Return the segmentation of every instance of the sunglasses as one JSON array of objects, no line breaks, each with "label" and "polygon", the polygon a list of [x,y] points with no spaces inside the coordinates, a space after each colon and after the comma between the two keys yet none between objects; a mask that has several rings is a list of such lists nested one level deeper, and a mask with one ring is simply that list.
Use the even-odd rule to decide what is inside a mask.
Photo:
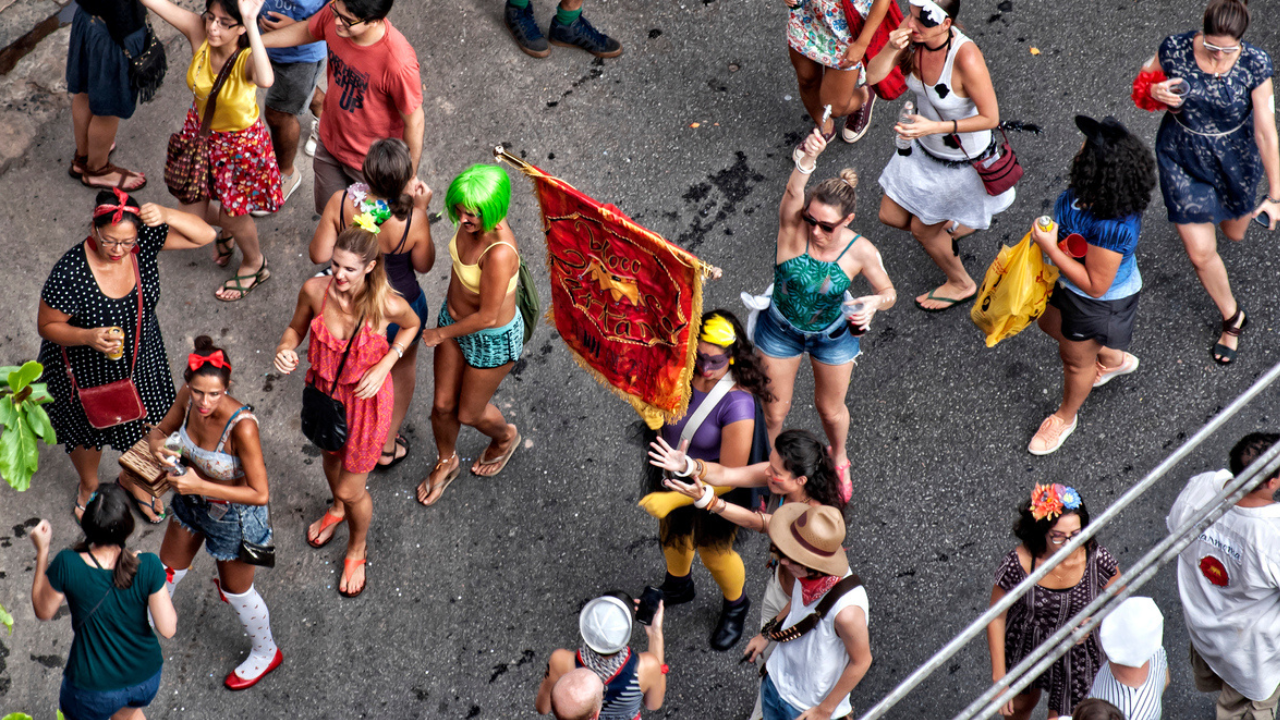
[{"label": "sunglasses", "polygon": [[804,221],[808,226],[813,227],[815,226],[820,228],[825,232],[829,234],[835,232],[839,224],[834,224],[822,222],[811,216],[807,210],[802,213],[802,217]]},{"label": "sunglasses", "polygon": [[1202,41],[1204,48],[1209,51],[1227,54],[1232,54],[1240,51],[1242,46],[1238,45],[1227,47],[1214,45],[1206,41]]},{"label": "sunglasses", "polygon": [[336,0],[332,0],[327,4],[335,16],[349,28],[368,22],[363,19],[352,19],[339,12],[336,7]]},{"label": "sunglasses", "polygon": [[700,371],[709,372],[717,371],[728,366],[730,361],[728,354],[723,354],[711,355],[699,352],[696,356],[696,366]]}]

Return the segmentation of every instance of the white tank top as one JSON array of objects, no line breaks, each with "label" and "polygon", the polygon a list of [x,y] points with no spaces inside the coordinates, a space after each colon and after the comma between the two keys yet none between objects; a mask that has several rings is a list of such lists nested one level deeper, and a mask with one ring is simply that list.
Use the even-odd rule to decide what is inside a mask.
[{"label": "white tank top", "polygon": [[[914,72],[907,76],[906,82],[917,98],[918,114],[930,120],[948,122],[972,117],[979,114],[974,101],[967,97],[961,97],[952,90],[952,74],[955,58],[961,46],[972,41],[953,26],[951,44],[942,71],[936,84],[928,87]],[[983,130],[975,133],[959,133],[963,149],[949,147],[944,140],[950,133],[923,136],[916,140],[934,157],[958,161],[971,160],[982,155],[991,142],[991,131]]]}]

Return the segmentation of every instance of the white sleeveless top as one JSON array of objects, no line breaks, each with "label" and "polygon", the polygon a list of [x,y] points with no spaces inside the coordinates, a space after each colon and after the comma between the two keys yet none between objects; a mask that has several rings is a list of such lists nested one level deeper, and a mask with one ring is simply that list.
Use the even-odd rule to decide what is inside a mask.
[{"label": "white sleeveless top", "polygon": [[[967,97],[961,97],[952,91],[952,75],[955,58],[960,48],[971,40],[953,26],[951,44],[938,83],[929,87],[913,72],[906,77],[906,84],[917,97],[918,114],[931,120],[948,122],[972,117],[979,114],[974,101]],[[992,138],[990,129],[976,132],[959,134],[964,149],[949,147],[944,140],[950,133],[923,136],[916,139],[930,155],[940,158],[959,161],[971,160],[982,155],[990,144]]]}]

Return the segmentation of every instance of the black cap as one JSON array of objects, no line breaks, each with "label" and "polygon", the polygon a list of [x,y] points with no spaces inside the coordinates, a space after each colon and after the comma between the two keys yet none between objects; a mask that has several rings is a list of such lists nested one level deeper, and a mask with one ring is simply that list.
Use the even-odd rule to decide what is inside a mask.
[{"label": "black cap", "polygon": [[1108,145],[1123,138],[1129,134],[1126,128],[1112,116],[1108,116],[1099,121],[1084,115],[1077,115],[1074,122],[1078,128],[1092,144],[1104,146]]}]

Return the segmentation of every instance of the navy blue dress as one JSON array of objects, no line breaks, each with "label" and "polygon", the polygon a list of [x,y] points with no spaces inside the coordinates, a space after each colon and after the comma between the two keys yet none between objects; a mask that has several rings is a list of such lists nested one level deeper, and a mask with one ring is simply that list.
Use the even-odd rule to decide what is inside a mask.
[{"label": "navy blue dress", "polygon": [[1166,76],[1184,78],[1192,88],[1179,113],[1166,112],[1157,135],[1156,152],[1161,188],[1170,221],[1177,224],[1216,223],[1241,217],[1254,211],[1258,183],[1265,173],[1254,136],[1252,91],[1272,77],[1273,65],[1268,53],[1243,41],[1241,55],[1227,73],[1219,77],[1201,70],[1194,59],[1193,42],[1196,32],[1166,37],[1159,48],[1158,60]]}]

